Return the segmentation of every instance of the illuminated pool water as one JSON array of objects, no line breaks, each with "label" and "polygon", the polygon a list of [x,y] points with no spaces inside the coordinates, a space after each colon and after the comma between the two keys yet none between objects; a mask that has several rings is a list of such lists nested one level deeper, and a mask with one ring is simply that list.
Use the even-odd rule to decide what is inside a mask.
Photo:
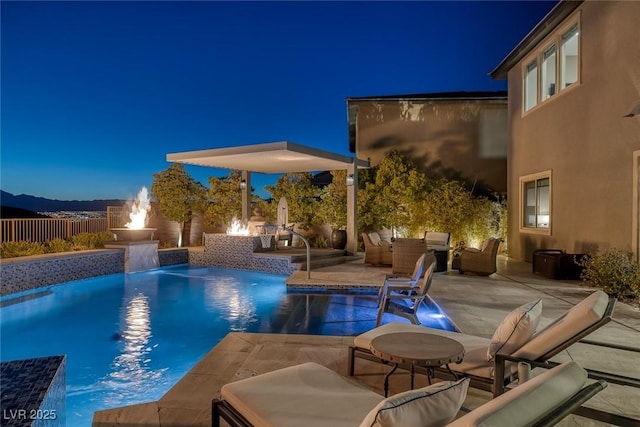
[{"label": "illuminated pool water", "polygon": [[[94,411],[104,409],[157,400],[183,376],[230,331],[293,333],[325,335],[352,335],[361,333],[374,327],[376,315],[375,298],[371,295],[313,295],[287,292],[284,282],[287,276],[214,268],[200,268],[183,265],[134,274],[121,274],[79,281],[0,298],[0,344],[2,361],[67,354],[67,422],[69,426],[90,426]],[[444,315],[425,308],[419,315],[424,325],[444,329],[453,328]]]}]

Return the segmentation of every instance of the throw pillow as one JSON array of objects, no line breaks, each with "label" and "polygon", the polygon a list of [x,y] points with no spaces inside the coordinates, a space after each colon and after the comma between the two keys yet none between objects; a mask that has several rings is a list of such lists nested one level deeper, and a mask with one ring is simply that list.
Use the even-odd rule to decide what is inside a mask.
[{"label": "throw pillow", "polygon": [[374,246],[380,246],[381,244],[381,239],[378,233],[374,232],[373,233],[369,233],[368,235],[371,241]]},{"label": "throw pillow", "polygon": [[537,300],[523,305],[509,313],[498,327],[493,335],[488,349],[487,360],[492,361],[496,353],[511,354],[532,338],[539,323],[542,310],[542,299]]},{"label": "throw pillow", "polygon": [[466,397],[469,381],[468,377],[455,382],[451,381],[440,382],[420,389],[400,393],[385,399],[372,409],[362,422],[360,427],[433,427],[444,426],[454,419],[461,407]]}]

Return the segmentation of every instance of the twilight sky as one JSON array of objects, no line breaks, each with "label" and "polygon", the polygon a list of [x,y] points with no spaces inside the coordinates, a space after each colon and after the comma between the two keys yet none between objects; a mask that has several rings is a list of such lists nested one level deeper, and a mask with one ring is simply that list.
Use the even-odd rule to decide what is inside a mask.
[{"label": "twilight sky", "polygon": [[[494,81],[487,75],[557,2],[553,1],[278,2],[163,1],[65,2],[2,1],[0,5],[1,25],[1,190],[63,200],[132,199],[143,185],[151,186],[153,174],[167,169],[166,153],[286,140],[348,155],[346,97],[465,91],[506,90],[506,81]],[[207,177],[227,175],[226,170],[186,166],[187,172],[207,186]],[[253,174],[252,183],[260,195],[266,196],[261,187],[275,181],[275,177]]]}]

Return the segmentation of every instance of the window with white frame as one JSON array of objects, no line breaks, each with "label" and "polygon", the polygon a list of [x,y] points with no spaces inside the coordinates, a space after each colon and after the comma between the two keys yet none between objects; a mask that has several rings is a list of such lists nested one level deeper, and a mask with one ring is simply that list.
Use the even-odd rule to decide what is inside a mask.
[{"label": "window with white frame", "polygon": [[548,49],[544,51],[543,56],[541,74],[542,91],[541,100],[543,101],[552,96],[556,93],[556,45],[551,45]]},{"label": "window with white frame", "polygon": [[579,38],[579,27],[576,22],[568,27],[564,27],[552,37],[550,42],[533,55],[525,65],[523,87],[524,111],[527,111],[578,82],[580,69],[579,62],[580,43]]},{"label": "window with white frame", "polygon": [[521,218],[520,227],[521,231],[528,231],[549,232],[551,221],[551,172],[548,171],[537,174],[520,177]]},{"label": "window with white frame", "polygon": [[537,103],[537,62],[533,60],[527,67],[525,78],[525,91],[524,95],[525,103],[525,110],[528,110],[534,107]]}]

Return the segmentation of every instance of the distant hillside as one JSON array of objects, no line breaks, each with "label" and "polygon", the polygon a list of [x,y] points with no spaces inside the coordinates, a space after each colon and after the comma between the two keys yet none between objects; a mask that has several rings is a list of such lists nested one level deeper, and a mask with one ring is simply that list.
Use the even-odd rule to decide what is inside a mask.
[{"label": "distant hillside", "polygon": [[17,218],[50,218],[45,215],[42,215],[32,211],[24,209],[6,206],[0,206],[0,218],[6,219]]},{"label": "distant hillside", "polygon": [[119,199],[105,200],[77,201],[78,200],[68,201],[56,200],[22,194],[16,195],[0,190],[0,206],[5,207],[10,207],[23,209],[34,212],[75,211],[106,211],[108,206],[123,206],[127,200],[117,200]]}]

